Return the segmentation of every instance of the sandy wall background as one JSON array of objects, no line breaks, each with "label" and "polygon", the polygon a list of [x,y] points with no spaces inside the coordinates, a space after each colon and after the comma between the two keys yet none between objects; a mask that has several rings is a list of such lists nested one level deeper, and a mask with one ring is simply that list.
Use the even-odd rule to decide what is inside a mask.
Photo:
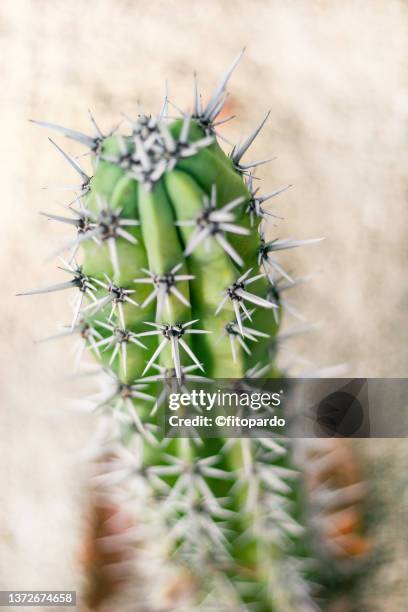
[{"label": "sandy wall background", "polygon": [[[135,115],[138,98],[147,109],[158,110],[168,78],[171,99],[179,105],[190,105],[193,70],[198,69],[202,91],[209,92],[226,66],[244,45],[248,51],[231,82],[231,108],[240,118],[223,132],[231,141],[246,134],[268,109],[272,111],[262,139],[255,145],[248,158],[276,155],[277,159],[262,170],[265,191],[291,183],[295,186],[277,201],[274,210],[285,219],[276,227],[276,235],[300,237],[326,236],[326,242],[290,253],[290,268],[301,274],[321,272],[309,285],[298,289],[294,302],[310,321],[323,321],[321,330],[294,342],[303,357],[318,365],[348,362],[352,376],[406,376],[408,370],[407,199],[408,177],[408,3],[402,0],[310,0],[196,1],[112,0],[96,1],[6,0],[0,5],[1,155],[1,292],[0,545],[0,588],[79,588],[81,579],[77,556],[86,472],[78,456],[96,425],[93,418],[80,416],[70,409],[80,385],[66,380],[71,371],[70,343],[37,345],[32,342],[51,333],[70,316],[65,295],[15,299],[18,290],[62,280],[53,263],[44,261],[65,232],[48,226],[37,210],[57,211],[55,201],[66,201],[65,194],[42,190],[41,186],[69,182],[75,178],[48,142],[46,133],[28,123],[29,118],[45,119],[88,131],[87,107],[92,109],[104,130],[110,128],[123,112]],[[357,609],[403,611],[406,594],[402,590],[408,550],[405,530],[407,503],[406,467],[408,454],[406,441],[367,441],[359,447],[378,490],[382,492],[385,517],[376,535],[390,551],[390,563],[374,572],[362,588]],[[57,140],[74,154],[81,151],[61,138]]]}]

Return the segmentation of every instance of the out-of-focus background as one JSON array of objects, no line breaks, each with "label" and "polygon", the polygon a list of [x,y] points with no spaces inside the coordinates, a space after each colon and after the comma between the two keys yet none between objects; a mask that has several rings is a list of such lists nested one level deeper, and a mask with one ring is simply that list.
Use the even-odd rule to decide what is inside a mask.
[{"label": "out-of-focus background", "polygon": [[[1,139],[1,273],[0,564],[0,589],[79,589],[82,581],[78,554],[87,470],[79,457],[97,422],[72,410],[79,384],[71,381],[71,342],[39,345],[32,342],[52,333],[70,317],[65,295],[16,299],[17,290],[58,282],[63,276],[47,258],[66,233],[37,214],[39,210],[58,212],[57,202],[67,202],[70,194],[40,189],[48,185],[76,182],[76,178],[47,140],[46,132],[28,123],[29,118],[48,120],[89,132],[88,107],[106,131],[121,119],[121,111],[135,117],[137,99],[150,111],[159,110],[167,78],[171,100],[182,107],[191,104],[193,70],[197,70],[202,91],[209,93],[224,70],[243,45],[247,51],[231,82],[229,107],[239,118],[223,129],[223,136],[233,141],[247,133],[269,108],[272,113],[262,136],[247,156],[252,159],[273,155],[276,159],[260,171],[265,191],[291,183],[295,186],[273,202],[277,218],[276,237],[326,237],[325,243],[290,252],[283,260],[297,275],[320,272],[313,281],[293,292],[293,301],[311,322],[322,321],[320,330],[292,342],[303,358],[318,366],[347,362],[352,376],[405,377],[408,370],[407,196],[408,180],[408,1],[404,0],[264,0],[206,1],[104,0],[60,2],[51,0],[3,0],[0,10]],[[357,445],[366,472],[377,493],[381,516],[371,534],[388,560],[373,567],[345,609],[396,612],[406,609],[408,487],[406,480],[408,449],[406,441],[368,440]],[[56,140],[75,155],[81,150],[57,135]]]}]

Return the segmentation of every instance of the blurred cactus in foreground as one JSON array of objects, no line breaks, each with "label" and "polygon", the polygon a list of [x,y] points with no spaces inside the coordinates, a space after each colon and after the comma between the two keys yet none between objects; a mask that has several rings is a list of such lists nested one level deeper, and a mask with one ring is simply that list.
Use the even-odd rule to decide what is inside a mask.
[{"label": "blurred cactus in foreground", "polygon": [[[240,57],[232,64],[207,104],[203,105],[195,80],[192,110],[176,119],[169,118],[167,96],[157,117],[141,112],[122,135],[116,130],[105,136],[91,117],[95,133],[90,136],[46,122],[36,122],[86,146],[92,158],[92,174],[84,171],[77,160],[52,143],[80,176],[75,199],[64,214],[43,213],[50,219],[71,226],[76,235],[58,252],[66,254],[61,266],[68,278],[60,284],[26,293],[38,293],[71,289],[75,294],[72,323],[61,335],[78,336],[81,351],[87,347],[103,367],[107,388],[94,407],[109,426],[98,442],[99,457],[111,457],[101,479],[119,491],[126,482],[126,496],[138,510],[138,532],[159,541],[164,557],[186,568],[194,586],[191,609],[180,603],[173,609],[221,611],[255,610],[302,611],[318,609],[312,590],[313,563],[309,557],[303,495],[288,440],[256,439],[163,439],[158,417],[164,397],[163,387],[175,381],[180,385],[216,378],[277,377],[276,352],[283,337],[278,332],[283,310],[290,307],[283,294],[301,280],[290,277],[280,264],[276,253],[317,241],[282,239],[270,236],[268,203],[286,188],[261,195],[255,169],[268,160],[244,163],[243,158],[265,123],[267,115],[247,138],[226,155],[217,140],[218,126],[229,118],[219,118],[227,97],[224,89]],[[145,610],[163,610],[157,595],[163,585],[156,572],[152,578],[149,595],[143,594]],[[116,580],[92,591],[92,606]],[[113,547],[111,564],[126,562]],[[92,549],[94,564],[100,567],[99,555]],[[109,542],[116,540],[112,531]]]}]

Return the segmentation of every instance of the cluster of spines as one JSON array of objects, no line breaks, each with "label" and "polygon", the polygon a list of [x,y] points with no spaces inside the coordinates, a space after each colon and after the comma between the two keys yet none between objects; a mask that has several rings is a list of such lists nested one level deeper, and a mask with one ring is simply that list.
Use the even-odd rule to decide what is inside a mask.
[{"label": "cluster of spines", "polygon": [[[144,277],[135,278],[133,283],[152,285],[152,291],[141,304],[133,297],[134,290],[117,284],[121,269],[116,244],[117,237],[136,245],[137,239],[130,230],[139,226],[139,220],[123,217],[121,208],[112,208],[107,200],[97,195],[98,213],[88,209],[84,202],[92,187],[92,179],[75,159],[53,143],[80,176],[81,184],[73,187],[77,194],[74,202],[69,205],[70,217],[44,213],[48,218],[77,227],[77,236],[60,250],[70,251],[68,261],[64,263],[64,270],[73,276],[66,283],[28,292],[33,294],[75,287],[79,291],[70,330],[61,333],[79,333],[82,347],[88,344],[95,355],[112,348],[108,368],[121,353],[125,382],[114,380],[114,390],[97,406],[113,408],[114,414],[132,423],[143,438],[152,444],[157,444],[154,427],[145,424],[134,407],[133,400],[141,399],[152,403],[152,415],[164,397],[155,398],[145,391],[150,382],[177,380],[180,385],[190,380],[204,379],[196,372],[204,367],[183,337],[190,334],[205,334],[209,331],[195,327],[198,319],[180,323],[163,323],[170,295],[187,307],[191,304],[176,284],[193,280],[194,275],[183,273],[181,262],[162,275],[144,267]],[[317,240],[267,240],[264,235],[266,222],[271,215],[263,206],[266,201],[284,191],[287,187],[263,196],[254,187],[254,168],[270,160],[263,160],[243,165],[242,158],[259,133],[268,117],[269,113],[246,140],[232,149],[229,159],[233,167],[243,178],[249,194],[249,198],[237,197],[221,207],[217,206],[217,189],[213,184],[209,197],[204,196],[202,212],[195,218],[176,222],[177,227],[194,228],[183,254],[188,258],[200,244],[216,241],[239,271],[235,281],[227,287],[214,314],[220,313],[227,304],[231,304],[235,319],[225,325],[224,332],[230,341],[232,359],[236,361],[237,347],[250,354],[249,344],[269,335],[251,326],[255,307],[270,309],[278,323],[280,308],[289,306],[281,294],[297,283],[278,263],[273,254],[277,251],[298,247]],[[115,135],[118,153],[114,155],[104,152],[104,136],[91,115],[95,136],[89,136],[45,122],[38,122],[88,147],[95,158],[118,166],[148,191],[168,172],[172,171],[180,160],[192,157],[215,142],[216,127],[227,120],[216,121],[226,101],[225,86],[240,57],[230,67],[208,104],[203,108],[195,79],[193,112],[184,114],[179,135],[174,137],[166,124],[167,96],[158,119],[142,114],[132,124],[132,136]],[[204,533],[211,546],[211,566],[214,552],[220,552],[219,565],[228,565],[228,539],[223,532],[223,520],[231,510],[222,507],[207,485],[205,477],[228,479],[234,474],[216,467],[218,455],[189,463],[169,454],[171,464],[153,466],[143,470],[144,477],[162,483],[161,492],[166,484],[159,476],[166,474],[177,478],[177,482],[169,492],[162,508],[178,507],[174,530],[176,535],[189,519],[194,521],[196,536],[190,541],[184,533],[181,547],[189,558],[196,552],[201,558],[206,546],[197,539]],[[255,528],[264,530],[260,537],[272,538],[275,544],[281,545],[285,531],[296,530],[295,522],[289,519],[282,500],[287,487],[278,468],[265,467],[265,453],[286,454],[286,449],[277,444],[272,450],[265,441],[242,443],[247,462],[246,483],[250,482],[248,512],[253,513],[255,506],[263,508],[262,520],[259,516]],[[113,275],[112,279],[105,273],[105,281],[84,274],[75,259],[79,246],[88,241],[107,244]],[[256,220],[260,220],[258,253],[253,255],[261,270],[244,269],[244,260],[228,239],[228,235],[247,236],[251,230],[238,224],[234,212],[239,207],[245,208],[251,229]],[[128,342],[146,350],[142,337],[159,336],[159,343],[152,355],[146,357],[146,366],[139,380],[128,383],[126,368]],[[126,329],[123,306],[126,302],[140,308],[147,308],[156,299],[156,322],[146,321],[145,331],[135,332]],[[266,278],[271,285],[265,297],[251,292],[251,284]],[[167,345],[171,346],[172,368],[161,366],[156,362]],[[205,137],[191,141],[189,137],[190,127],[195,121],[204,131]],[[271,368],[255,366],[245,375],[256,376]],[[112,308],[106,320],[90,319],[108,307]],[[180,356],[181,349],[193,365],[184,365]],[[83,296],[88,295],[89,303],[83,308]],[[280,336],[271,339],[275,346]],[[268,524],[273,526],[271,533],[267,531]]]}]

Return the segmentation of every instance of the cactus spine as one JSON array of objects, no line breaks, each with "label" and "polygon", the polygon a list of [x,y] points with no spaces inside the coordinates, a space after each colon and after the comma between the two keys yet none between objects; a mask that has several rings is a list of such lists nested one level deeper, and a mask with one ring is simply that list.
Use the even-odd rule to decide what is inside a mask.
[{"label": "cactus spine", "polygon": [[174,378],[180,383],[207,378],[273,377],[278,373],[274,359],[279,339],[278,330],[285,304],[284,290],[297,284],[281,267],[274,254],[279,250],[294,248],[313,241],[269,240],[267,202],[284,190],[260,196],[253,172],[267,160],[245,164],[242,159],[265,123],[268,114],[247,139],[226,155],[217,141],[217,119],[226,101],[225,87],[240,56],[233,63],[205,107],[194,82],[193,110],[175,121],[167,119],[167,98],[157,118],[140,112],[126,133],[103,135],[91,116],[96,135],[90,136],[49,123],[36,122],[88,147],[92,156],[92,176],[85,172],[76,160],[53,143],[81,178],[66,216],[43,213],[50,219],[73,226],[76,235],[60,251],[65,253],[63,268],[70,278],[63,283],[28,293],[70,289],[77,291],[71,328],[63,334],[77,334],[110,376],[109,392],[98,406],[111,415],[116,423],[115,447],[124,446],[128,473],[136,474],[143,493],[142,508],[156,507],[155,515],[165,525],[170,552],[201,579],[194,609],[219,610],[302,610],[315,609],[302,568],[300,539],[303,532],[292,511],[298,501],[289,443],[270,440],[204,440],[198,444],[189,439],[162,441],[158,432],[157,411],[163,396],[163,384]]}]

